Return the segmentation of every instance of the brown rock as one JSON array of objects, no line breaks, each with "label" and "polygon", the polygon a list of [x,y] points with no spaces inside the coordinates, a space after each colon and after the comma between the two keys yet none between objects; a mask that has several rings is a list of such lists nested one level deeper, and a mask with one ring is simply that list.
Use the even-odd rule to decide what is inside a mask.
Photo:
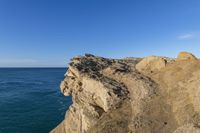
[{"label": "brown rock", "polygon": [[192,124],[187,124],[185,125],[184,125],[180,127],[176,130],[172,133],[200,133],[200,128],[193,127],[195,126]]},{"label": "brown rock", "polygon": [[[200,113],[200,61],[198,60],[193,62],[183,61],[178,61],[174,62],[173,59],[162,57],[151,56],[143,59],[138,58],[120,59],[121,60],[104,58],[86,54],[86,56],[81,56],[77,59],[72,59],[65,77],[61,84],[61,92],[67,96],[72,96],[73,102],[66,114],[64,121],[56,128],[51,132],[56,133],[64,132],[67,133],[108,133],[113,132],[118,133],[127,132],[150,133],[188,133],[190,132],[199,133]],[[178,58],[185,58],[186,55],[182,55]],[[192,59],[192,55],[189,59]]]},{"label": "brown rock", "polygon": [[192,53],[186,52],[180,52],[178,55],[177,60],[197,60],[197,59]]},{"label": "brown rock", "polygon": [[136,69],[141,72],[152,72],[157,71],[165,67],[167,62],[167,60],[161,57],[153,56],[148,56],[150,57],[146,57],[141,60],[136,66]]}]

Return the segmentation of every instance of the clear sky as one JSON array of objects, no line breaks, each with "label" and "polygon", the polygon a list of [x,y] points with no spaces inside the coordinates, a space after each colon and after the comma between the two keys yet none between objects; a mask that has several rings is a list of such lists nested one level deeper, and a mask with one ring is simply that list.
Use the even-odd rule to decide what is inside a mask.
[{"label": "clear sky", "polygon": [[96,55],[114,58],[131,57],[141,57],[151,55],[157,55],[175,57],[179,51],[188,51],[193,53],[197,56],[200,56],[200,0],[0,0],[0,67],[39,66],[37,67],[47,66],[51,67],[56,66],[66,66],[69,61],[69,59],[76,55],[81,55],[85,53],[91,53]]}]

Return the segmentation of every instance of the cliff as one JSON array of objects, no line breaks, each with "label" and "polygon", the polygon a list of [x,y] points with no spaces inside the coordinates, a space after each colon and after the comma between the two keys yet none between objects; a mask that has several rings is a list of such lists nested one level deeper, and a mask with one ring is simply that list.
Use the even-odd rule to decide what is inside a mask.
[{"label": "cliff", "polygon": [[177,59],[173,59],[165,57],[152,56],[143,58],[108,59],[88,54],[82,56],[74,57],[69,64],[69,68],[60,86],[62,93],[66,96],[72,96],[73,102],[66,114],[64,121],[56,128],[50,132],[53,133],[129,133],[200,133],[200,61],[193,55],[187,52],[183,52],[179,54]]}]

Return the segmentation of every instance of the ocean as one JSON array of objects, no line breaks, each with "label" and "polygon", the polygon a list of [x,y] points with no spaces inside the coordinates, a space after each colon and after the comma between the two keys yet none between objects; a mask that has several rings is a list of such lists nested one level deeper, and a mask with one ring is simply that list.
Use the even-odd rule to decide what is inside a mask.
[{"label": "ocean", "polygon": [[71,97],[66,97],[61,94],[59,87],[61,81],[64,77],[64,73],[66,72],[66,68],[0,68],[0,133],[47,133],[58,125],[64,118],[65,113],[68,108],[72,102]]}]

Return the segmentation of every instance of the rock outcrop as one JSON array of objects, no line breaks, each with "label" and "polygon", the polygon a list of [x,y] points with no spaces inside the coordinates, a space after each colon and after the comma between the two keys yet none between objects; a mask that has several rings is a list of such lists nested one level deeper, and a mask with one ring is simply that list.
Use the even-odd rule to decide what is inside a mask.
[{"label": "rock outcrop", "polygon": [[[64,120],[58,127],[51,131],[53,133],[109,133],[113,132],[118,133],[190,133],[200,133],[200,61],[191,54],[184,54],[180,53],[177,60],[164,57],[151,56],[143,58],[110,59],[99,57],[89,54],[73,58],[69,64],[69,68],[60,87],[63,94],[67,96],[72,96],[73,103],[67,112]],[[187,61],[188,59],[193,61]]]},{"label": "rock outcrop", "polygon": [[197,60],[197,59],[192,53],[186,52],[180,52],[177,58],[179,60]]},{"label": "rock outcrop", "polygon": [[148,56],[150,57],[146,57],[141,60],[137,65],[136,63],[136,69],[141,72],[152,73],[166,67],[166,64],[171,62],[175,60],[168,58],[164,57],[152,56]]}]

